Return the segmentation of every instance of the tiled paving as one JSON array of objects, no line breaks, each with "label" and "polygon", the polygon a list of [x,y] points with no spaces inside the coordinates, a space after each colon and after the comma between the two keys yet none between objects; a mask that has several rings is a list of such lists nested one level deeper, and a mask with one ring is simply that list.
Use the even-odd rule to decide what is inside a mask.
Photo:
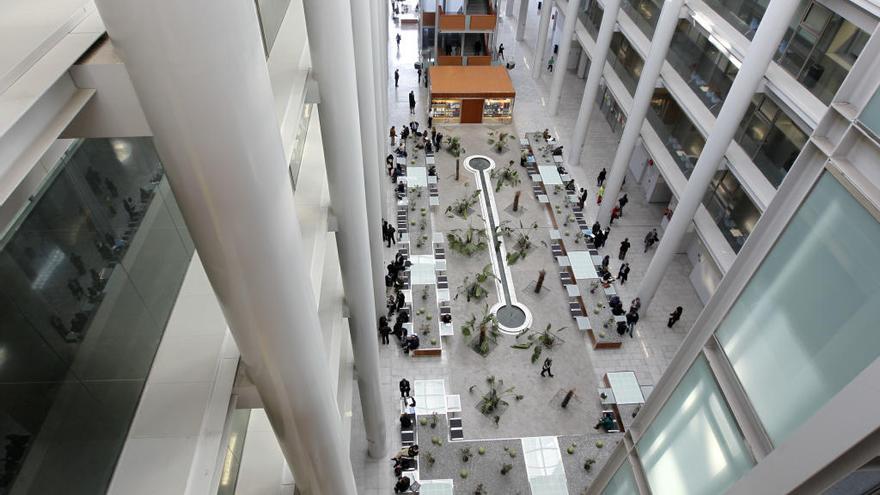
[{"label": "tiled paving", "polygon": [[[593,376],[587,382],[598,383],[607,371],[633,370],[640,384],[656,384],[702,306],[689,280],[691,268],[685,254],[676,257],[663,282],[653,305],[637,326],[632,341],[627,337],[622,348],[610,350],[579,349],[586,370],[593,369]],[[510,73],[517,91],[515,126],[519,133],[547,129],[564,145],[570,142],[584,83],[570,70],[565,76],[559,115],[550,117],[546,108],[551,76],[545,70],[539,80],[532,79],[529,72],[538,18],[530,6],[525,42],[514,42],[515,18],[500,17],[498,34],[507,56],[518,64]],[[446,393],[460,394],[473,375],[485,376],[485,364],[452,368],[449,357],[413,359],[404,356],[393,346],[383,346],[380,350],[382,387],[386,394],[389,454],[399,446],[399,411],[397,383],[404,376],[415,384],[422,380],[445,379]],[[615,222],[605,248],[599,254],[612,254],[611,272],[616,273],[618,266],[616,256],[619,243],[627,236],[634,245],[627,259],[632,269],[626,285],[617,284],[617,292],[628,307],[653,253],[642,254],[641,240],[649,229],[659,226],[664,205],[647,204],[631,176],[623,191],[630,193],[625,217]],[[427,90],[416,81],[417,75],[413,65],[416,60],[417,27],[409,25],[400,30],[392,22],[389,35],[389,121],[399,128],[415,117],[409,115],[408,94],[412,89],[417,95],[416,117],[424,128]],[[588,189],[589,196],[582,214],[585,222],[591,223],[598,209],[594,201],[596,190],[595,176],[601,168],[609,166],[616,150],[617,138],[611,131],[602,113],[597,111],[593,116],[580,167],[569,167],[569,172],[578,183]],[[351,455],[360,494],[393,494],[393,476],[387,459],[375,460],[367,458],[358,391],[354,386],[352,421]],[[519,370],[510,369],[510,380],[516,379],[517,390],[529,395],[531,387],[542,387],[545,382],[518,377]],[[552,286],[551,293],[542,302],[554,298],[564,305],[567,298],[555,280],[556,275],[548,271],[547,286]],[[528,430],[528,414],[512,411],[506,428]],[[683,319],[672,330],[666,327],[666,314],[679,304],[685,308]],[[594,390],[579,390],[580,400],[599,403]],[[391,218],[395,213],[395,202],[389,189],[385,212]],[[396,67],[400,70],[400,87],[395,89],[391,75]],[[583,418],[584,433],[593,432],[591,427],[596,418]],[[402,37],[399,52],[393,40],[399,31]],[[527,191],[531,185],[527,176],[520,188]],[[554,36],[558,38],[562,23],[560,15]],[[390,259],[395,252],[393,248],[386,251],[386,259]],[[449,194],[441,185],[439,195]],[[442,283],[446,286],[446,272],[442,273]],[[533,373],[531,367],[527,372],[529,378]],[[554,43],[549,42],[548,54]]]}]

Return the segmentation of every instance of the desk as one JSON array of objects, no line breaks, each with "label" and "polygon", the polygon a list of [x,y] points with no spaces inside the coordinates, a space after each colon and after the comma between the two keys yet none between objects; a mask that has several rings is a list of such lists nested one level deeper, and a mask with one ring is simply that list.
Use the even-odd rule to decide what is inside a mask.
[{"label": "desk", "polygon": [[585,251],[569,251],[568,256],[576,280],[594,279],[598,279],[599,277],[593,264],[589,252]]},{"label": "desk", "polygon": [[634,372],[630,371],[623,371],[619,372],[610,372],[605,374],[605,381],[612,391],[617,405],[636,404],[640,404],[644,403],[644,397]]},{"label": "desk", "polygon": [[538,168],[541,176],[545,185],[562,185],[562,180],[556,166],[539,166]]}]

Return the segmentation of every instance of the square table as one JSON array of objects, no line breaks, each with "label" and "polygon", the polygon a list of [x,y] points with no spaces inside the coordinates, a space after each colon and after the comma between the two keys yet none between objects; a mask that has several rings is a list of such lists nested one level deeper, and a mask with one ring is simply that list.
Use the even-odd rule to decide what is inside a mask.
[{"label": "square table", "polygon": [[551,229],[549,232],[550,239],[553,240],[560,240],[562,237],[560,231],[555,229]]},{"label": "square table", "polygon": [[571,266],[570,259],[566,256],[556,256],[556,260],[559,266],[562,267],[567,267]]},{"label": "square table", "polygon": [[545,185],[562,185],[563,182],[557,169],[555,166],[539,166],[538,168],[541,176]]},{"label": "square table", "polygon": [[610,372],[605,374],[605,381],[612,390],[615,398],[618,405],[635,404],[641,404],[645,402],[639,383],[634,372],[630,371],[622,371],[620,372]]},{"label": "square table", "polygon": [[547,195],[543,194],[539,194],[538,196],[537,194],[537,198],[540,204],[545,204],[549,203],[549,199]]},{"label": "square table", "polygon": [[590,255],[587,251],[569,251],[568,256],[576,280],[598,279],[599,277],[593,264]]},{"label": "square table", "polygon": [[584,330],[584,331],[592,329],[592,327],[588,317],[582,316],[575,317],[578,330]]},{"label": "square table", "polygon": [[569,297],[576,297],[580,295],[580,293],[579,289],[577,285],[566,285],[565,287],[567,293]]},{"label": "square table", "polygon": [[426,167],[411,166],[407,168],[407,173],[406,180],[409,187],[419,186],[423,188],[427,188],[427,171]]},{"label": "square table", "polygon": [[426,165],[434,165],[435,163],[435,159],[433,155],[430,155],[425,157],[425,161]]}]

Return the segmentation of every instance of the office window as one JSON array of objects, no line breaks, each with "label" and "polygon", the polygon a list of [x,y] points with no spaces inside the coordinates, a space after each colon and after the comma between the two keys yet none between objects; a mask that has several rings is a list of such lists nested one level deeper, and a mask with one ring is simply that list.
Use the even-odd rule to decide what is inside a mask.
[{"label": "office window", "polygon": [[765,94],[756,94],[748,111],[744,117],[736,134],[735,139],[765,176],[775,187],[779,186],[808,139],[808,133],[803,131],[784,110]]},{"label": "office window", "polygon": [[808,89],[826,105],[830,102],[867,42],[869,35],[848,21],[818,3],[804,1],[799,15],[788,30],[780,45],[776,60],[784,69],[792,74]]},{"label": "office window", "polygon": [[714,221],[735,252],[739,252],[749,236],[760,217],[761,213],[748,196],[735,176],[728,170],[721,170],[716,173],[703,199],[703,204]]},{"label": "office window", "polygon": [[638,495],[638,489],[633,475],[632,468],[628,461],[625,461],[618,469],[602,492],[602,495]]},{"label": "office window", "polygon": [[877,327],[880,315],[880,226],[872,215],[831,175],[825,172],[719,327],[717,336],[771,439],[778,445],[880,354],[880,332]]},{"label": "office window", "polygon": [[871,98],[859,117],[859,121],[868,129],[873,132],[874,136],[880,138],[880,89]]},{"label": "office window", "polygon": [[753,466],[753,460],[730,411],[715,381],[706,359],[700,356],[694,363],[637,444],[637,448],[652,491],[657,494],[696,495],[716,495],[725,491]]}]

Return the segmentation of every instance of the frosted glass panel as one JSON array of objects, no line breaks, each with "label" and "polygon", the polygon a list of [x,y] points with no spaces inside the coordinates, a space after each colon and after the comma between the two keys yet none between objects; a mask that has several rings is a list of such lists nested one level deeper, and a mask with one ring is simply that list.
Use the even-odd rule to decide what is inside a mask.
[{"label": "frosted glass panel", "polygon": [[623,463],[611,479],[602,492],[602,495],[638,495],[638,490],[633,475],[631,466],[628,461]]},{"label": "frosted glass panel", "polygon": [[752,467],[753,461],[704,357],[700,356],[686,374],[637,445],[644,469],[653,493],[658,494],[697,495],[715,495],[722,493]]},{"label": "frosted glass panel", "polygon": [[859,117],[860,121],[873,132],[876,136],[880,136],[880,90],[878,90],[869,101]]},{"label": "frosted glass panel", "polygon": [[820,408],[880,354],[880,334],[877,323],[880,317],[880,226],[829,172],[824,174],[772,249],[718,329],[717,336],[771,438],[777,445]]}]

